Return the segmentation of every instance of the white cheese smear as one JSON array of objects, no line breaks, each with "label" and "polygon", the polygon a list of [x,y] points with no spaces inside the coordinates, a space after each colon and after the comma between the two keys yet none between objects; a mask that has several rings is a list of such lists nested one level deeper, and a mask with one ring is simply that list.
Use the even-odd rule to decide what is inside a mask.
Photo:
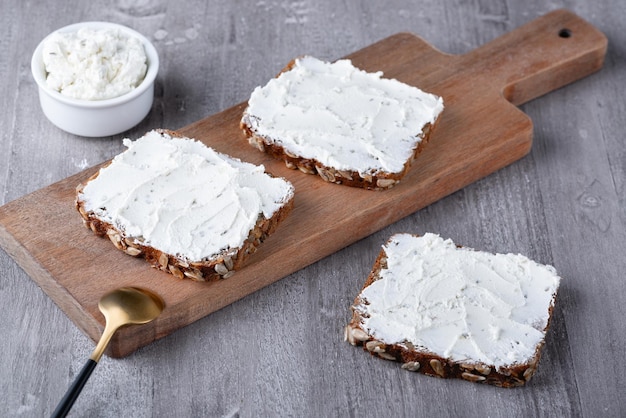
[{"label": "white cheese smear", "polygon": [[381,270],[379,279],[363,290],[359,297],[366,302],[356,307],[364,318],[364,327],[372,336],[389,344],[401,344],[408,341],[418,348],[458,362],[482,363],[499,367],[525,363],[533,357],[538,346],[544,338],[550,312],[561,279],[552,266],[539,264],[519,254],[494,254],[458,247],[450,240],[445,240],[437,235],[428,233],[421,237],[408,234],[395,234],[384,247],[387,258],[387,268]]},{"label": "white cheese smear", "polygon": [[414,150],[421,141],[420,135],[425,125],[434,122],[443,110],[443,99],[397,80],[384,78],[382,72],[368,73],[353,66],[350,60],[340,60],[333,63],[325,62],[313,57],[307,56],[296,60],[293,68],[280,74],[265,85],[257,87],[252,93],[244,116],[255,133],[283,147],[286,151],[305,158],[314,159],[327,166],[342,170],[356,171],[363,175],[381,172],[398,173],[404,169],[404,165],[412,156]]},{"label": "white cheese smear", "polygon": [[244,162],[217,152],[198,141],[187,138],[177,138],[154,130],[134,141],[124,140],[127,150],[114,158],[109,166],[103,168],[95,179],[87,183],[79,197],[87,211],[92,211],[102,220],[115,226],[126,236],[170,254],[196,261],[208,259],[226,249],[240,247],[262,214],[267,220],[293,196],[294,188],[288,181],[265,174],[264,167]]},{"label": "white cheese smear", "polygon": [[115,98],[130,92],[139,85],[146,75],[147,67],[147,57],[142,42],[137,38],[126,34],[118,29],[107,29],[95,30],[87,28],[82,28],[74,32],[55,32],[46,39],[43,45],[43,61],[47,75],[46,82],[50,88],[72,98],[84,100],[101,100]]}]

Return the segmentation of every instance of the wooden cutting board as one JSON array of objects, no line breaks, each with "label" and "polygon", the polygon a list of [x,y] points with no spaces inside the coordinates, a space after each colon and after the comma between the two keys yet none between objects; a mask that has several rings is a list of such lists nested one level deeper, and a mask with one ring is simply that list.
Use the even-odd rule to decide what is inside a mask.
[{"label": "wooden cutting board", "polygon": [[119,251],[106,239],[96,237],[84,227],[73,203],[75,186],[97,171],[94,167],[11,202],[0,208],[0,244],[81,330],[97,342],[104,328],[104,319],[96,306],[102,294],[117,287],[132,285],[152,289],[164,298],[166,307],[162,315],[149,325],[122,328],[111,341],[107,354],[114,357],[125,356],[142,346],[167,335],[364,237],[523,157],[531,148],[533,124],[516,106],[601,69],[607,45],[607,37],[571,12],[559,10],[537,19],[465,55],[448,55],[436,50],[418,37],[407,33],[397,34],[348,56],[356,66],[368,71],[383,71],[385,75],[442,96],[445,104],[443,116],[428,145],[400,184],[388,191],[370,191],[325,183],[320,178],[287,169],[283,163],[269,158],[248,144],[238,125],[245,102],[181,129],[179,133],[198,139],[220,151],[253,163],[263,163],[269,172],[289,179],[296,187],[295,208],[286,220],[249,260],[245,268],[226,280],[210,283],[179,280]]}]

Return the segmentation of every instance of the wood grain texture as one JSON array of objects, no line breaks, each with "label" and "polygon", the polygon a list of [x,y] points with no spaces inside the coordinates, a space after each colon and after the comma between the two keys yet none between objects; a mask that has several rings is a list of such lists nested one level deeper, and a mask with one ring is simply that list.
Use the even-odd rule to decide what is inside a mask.
[{"label": "wood grain texture", "polygon": [[[605,64],[599,73],[520,106],[534,123],[531,153],[510,165],[186,327],[120,360],[104,358],[75,406],[75,416],[452,416],[623,416],[626,406],[618,385],[626,373],[623,361],[626,326],[622,320],[626,286],[621,276],[626,267],[622,249],[626,247],[624,102],[626,35],[623,31],[626,7],[620,0],[531,2],[491,0],[441,2],[392,0],[384,2],[285,1],[265,0],[252,3],[155,0],[83,1],[63,0],[48,8],[33,2],[0,3],[1,51],[0,116],[0,202],[11,202],[108,159],[122,150],[121,135],[94,141],[59,132],[42,117],[28,65],[31,52],[42,37],[57,27],[87,19],[111,20],[134,27],[154,41],[163,61],[151,116],[124,136],[135,137],[154,127],[179,129],[244,101],[255,86],[264,82],[293,57],[306,52],[324,59],[336,59],[398,32],[416,33],[440,51],[463,55],[554,9],[567,7],[599,28],[610,39]],[[342,341],[342,329],[349,318],[349,304],[365,279],[380,246],[393,232],[438,232],[460,243],[487,250],[520,252],[556,267],[564,278],[554,321],[537,375],[525,389],[509,391],[415,375],[367,355]],[[5,312],[0,318],[1,416],[44,416],[50,413],[93,348],[93,344],[6,253],[0,251],[0,300]]]},{"label": "wood grain texture", "polygon": [[[124,328],[114,335],[107,351],[113,357],[124,356],[343,248],[525,156],[530,149],[532,138],[532,121],[505,99],[525,101],[601,69],[606,49],[606,38],[597,30],[570,12],[559,10],[533,21],[474,51],[460,56],[442,54],[414,35],[406,33],[394,35],[350,55],[355,65],[368,71],[383,71],[386,75],[442,96],[446,107],[428,145],[399,185],[390,190],[375,192],[324,183],[317,177],[290,170],[248,144],[238,126],[246,104],[238,105],[182,129],[180,133],[199,140],[219,151],[247,161],[265,165],[268,171],[291,181],[296,189],[295,208],[287,219],[250,259],[242,270],[227,280],[205,284],[177,280],[119,252],[106,240],[95,240],[90,231],[80,227],[81,221],[73,207],[76,186],[90,177],[98,167],[92,168],[0,207],[0,244],[88,336],[97,341],[105,325],[97,306],[100,295],[116,288],[131,285],[148,288],[162,296],[167,306],[161,316],[145,326]],[[559,32],[563,27],[570,28],[576,42],[560,37]],[[40,208],[46,205],[46,217],[38,216]],[[553,57],[546,61],[545,53]]]}]

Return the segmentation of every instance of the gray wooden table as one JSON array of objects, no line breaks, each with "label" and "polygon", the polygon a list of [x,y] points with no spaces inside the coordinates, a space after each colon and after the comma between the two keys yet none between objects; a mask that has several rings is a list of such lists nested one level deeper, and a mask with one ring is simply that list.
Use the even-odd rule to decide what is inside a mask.
[{"label": "gray wooden table", "polygon": [[[8,202],[114,156],[122,150],[121,137],[136,137],[155,127],[176,129],[246,100],[253,88],[269,79],[292,58],[305,52],[332,61],[399,31],[415,32],[443,52],[465,53],[555,8],[567,7],[602,30],[610,40],[604,70],[521,107],[535,123],[534,145],[529,156],[470,186],[123,359],[103,358],[73,409],[72,416],[203,416],[214,417],[289,416],[560,416],[625,417],[626,299],[626,160],[625,127],[626,2],[619,0],[524,1],[481,0],[475,1],[254,1],[146,0],[29,2],[6,0],[0,4],[0,188],[0,204]],[[564,279],[538,373],[525,388],[502,389],[460,381],[434,378],[401,370],[398,364],[377,359],[343,341],[343,328],[350,316],[349,305],[363,283],[382,244],[393,232],[436,232],[459,243],[494,252],[517,252],[555,266]],[[39,40],[54,29],[83,20],[107,20],[131,26],[153,40],[162,59],[154,106],[149,117],[133,130],[115,138],[89,139],[69,135],[52,126],[42,115],[30,69],[31,54]],[[0,416],[45,416],[51,413],[94,346],[4,251],[0,253]]]}]

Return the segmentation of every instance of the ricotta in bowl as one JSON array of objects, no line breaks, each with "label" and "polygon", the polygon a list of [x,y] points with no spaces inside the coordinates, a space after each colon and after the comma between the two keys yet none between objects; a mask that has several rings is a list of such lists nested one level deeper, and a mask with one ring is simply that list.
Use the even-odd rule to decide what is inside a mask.
[{"label": "ricotta in bowl", "polygon": [[154,45],[143,35],[125,26],[109,22],[81,22],[57,29],[42,40],[34,51],[31,62],[31,71],[38,88],[39,99],[43,113],[55,125],[66,132],[87,137],[103,137],[115,135],[131,129],[142,121],[151,110],[154,98],[154,84],[159,68],[159,57]]},{"label": "ricotta in bowl", "polygon": [[118,28],[105,28],[99,29],[83,27],[76,31],[68,32],[55,32],[43,42],[43,61],[46,71],[46,84],[52,89],[72,98],[87,100],[102,100],[122,96],[137,87],[145,77],[147,69],[147,57],[142,43],[140,39],[122,31]]}]

